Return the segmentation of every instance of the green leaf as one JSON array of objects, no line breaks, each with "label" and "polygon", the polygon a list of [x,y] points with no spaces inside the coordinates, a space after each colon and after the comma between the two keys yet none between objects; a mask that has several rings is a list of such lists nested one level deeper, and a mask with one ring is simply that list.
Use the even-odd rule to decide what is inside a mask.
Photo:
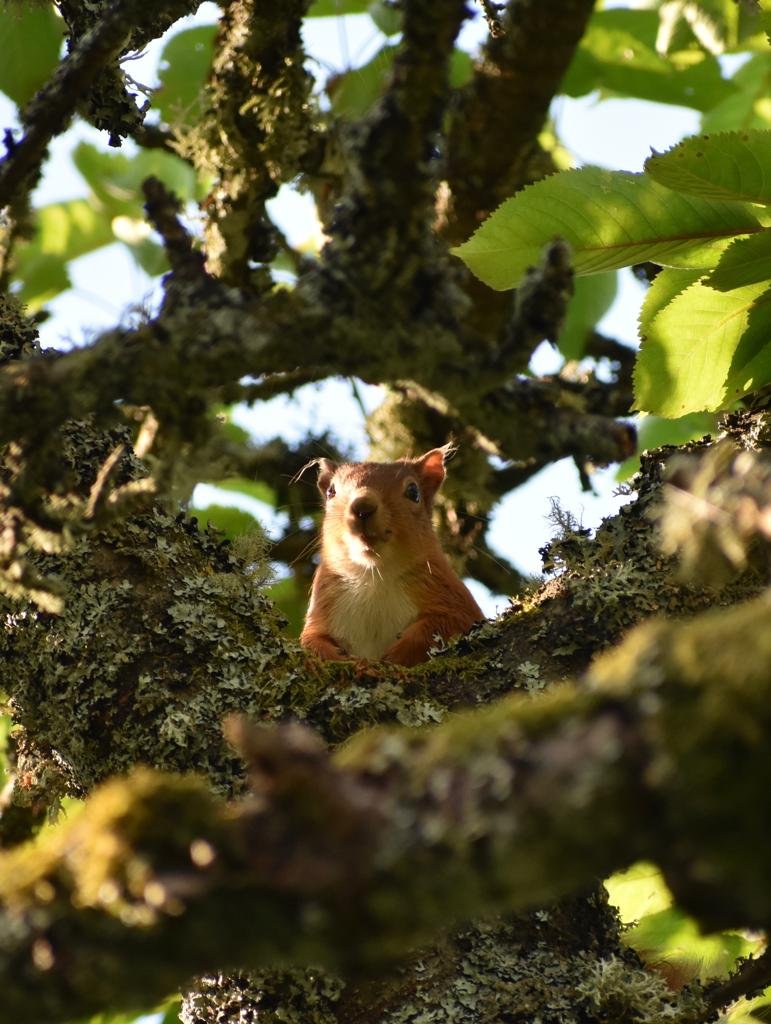
[{"label": "green leaf", "polygon": [[771,281],[771,230],[767,229],[753,236],[738,239],[729,246],[722,255],[716,269],[705,279],[710,286],[720,291],[725,291],[762,281]]},{"label": "green leaf", "polygon": [[466,51],[459,48],[455,48],[450,56],[449,79],[449,84],[453,89],[460,88],[471,80],[473,74],[474,66],[472,58]]},{"label": "green leaf", "polygon": [[261,481],[250,480],[242,477],[235,477],[219,481],[209,481],[212,485],[225,490],[243,494],[263,502],[275,508],[278,500],[275,490],[265,483]]},{"label": "green leaf", "polygon": [[105,152],[85,142],[80,142],[73,152],[73,162],[96,196],[112,216],[125,215],[144,219],[141,184],[149,176],[156,176],[183,201],[195,198],[197,179],[192,167],[176,156],[159,150],[142,150],[132,157],[128,157],[121,153]]},{"label": "green leaf", "polygon": [[724,405],[728,406],[746,394],[756,392],[771,382],[771,289],[766,281],[758,285],[749,286],[745,289],[737,289],[726,294],[725,299],[731,299],[743,291],[765,287],[767,290],[761,294],[748,311],[747,326],[740,340],[733,358],[726,383]]},{"label": "green leaf", "polygon": [[611,306],[617,294],[617,275],[616,270],[585,277],[580,277],[575,280],[574,293],[570,301],[566,318],[558,339],[558,348],[565,358],[571,360],[580,359],[583,355],[589,333]]},{"label": "green leaf", "polygon": [[65,263],[115,241],[109,218],[90,200],[77,199],[45,206],[36,211],[37,228],[34,240],[19,246],[17,254],[17,276],[22,283],[20,298],[34,310],[70,286]]},{"label": "green leaf", "polygon": [[370,4],[370,0],[316,0],[307,12],[305,17],[328,17],[366,13]]},{"label": "green leaf", "polygon": [[613,9],[599,12],[593,16],[560,88],[566,95],[579,96],[598,89],[601,95],[628,95],[651,101],[694,107],[699,110],[707,110],[732,94],[733,86],[722,77],[720,66],[715,58],[696,50],[680,55],[678,63],[656,51],[656,38],[658,19],[656,12]]},{"label": "green leaf", "polygon": [[642,953],[643,957],[675,965],[691,966],[685,974],[697,977],[703,981],[727,974],[740,956],[746,956],[758,948],[757,941],[734,932],[717,933],[706,936],[701,933],[696,922],[674,906],[648,916],[626,933],[626,939],[632,947]]},{"label": "green leaf", "polygon": [[307,602],[296,579],[290,576],[273,584],[266,589],[266,594],[287,620],[288,624],[285,631],[289,636],[299,636],[303,625]]},{"label": "green leaf", "polygon": [[148,237],[134,244],[125,243],[136,262],[148,276],[153,277],[159,276],[167,272],[170,268],[167,255],[163,247]]},{"label": "green leaf", "polygon": [[633,374],[637,409],[674,419],[688,413],[724,408],[740,395],[765,383],[761,378],[770,371],[771,348],[768,343],[769,325],[759,313],[768,315],[769,294],[765,282],[721,294],[699,280],[674,295],[663,307],[654,300],[650,307],[645,302],[641,319],[642,345]]},{"label": "green leaf", "polygon": [[648,260],[675,267],[710,268],[733,237],[758,231],[762,227],[760,210],[738,203],[719,203],[673,192],[645,175],[587,167],[557,174],[534,183],[503,203],[480,227],[469,240],[453,250],[482,281],[499,290],[515,287],[529,267],[538,263],[544,246],[556,236],[564,238],[572,246],[574,271],[578,274],[590,274]]},{"label": "green leaf", "polygon": [[386,36],[392,36],[398,34],[402,29],[402,11],[392,4],[386,3],[382,0],[373,0],[368,7],[368,13],[379,30]]},{"label": "green leaf", "polygon": [[204,524],[210,524],[231,540],[240,535],[249,533],[259,528],[256,519],[247,512],[235,507],[224,506],[213,504],[203,508],[192,508],[192,513]]},{"label": "green leaf", "polygon": [[729,200],[767,204],[771,203],[771,132],[752,129],[739,132],[727,132],[711,136],[703,135],[686,139],[665,153],[652,156],[645,162],[645,170],[654,180],[672,189],[708,199]]},{"label": "green leaf", "polygon": [[[676,419],[667,419],[655,416],[643,416],[637,424],[638,451],[642,452],[666,445],[677,446],[715,432],[717,428],[717,417],[711,413],[693,413]],[[620,464],[614,477],[619,481],[626,481],[641,468],[639,455],[634,455]]]},{"label": "green leaf", "polygon": [[66,266],[61,257],[42,254],[36,250],[21,249],[17,254],[17,271],[15,275],[20,283],[20,287],[17,293],[19,299],[33,314],[58,295],[72,286]]},{"label": "green leaf", "polygon": [[394,45],[385,45],[366,64],[329,79],[327,86],[327,91],[331,99],[333,109],[337,114],[353,119],[361,117],[369,111],[382,93],[391,75],[395,53],[398,48]]},{"label": "green leaf", "polygon": [[11,4],[6,2],[0,5],[0,89],[17,105],[24,106],[49,78],[58,64],[64,31],[64,24],[51,3],[25,3]]},{"label": "green leaf", "polygon": [[681,0],[669,0],[660,6],[659,13],[661,21],[656,48],[661,52],[668,52],[687,47],[695,42],[710,53],[721,54],[735,45],[738,38],[738,26],[739,22],[738,5],[731,0],[702,0],[686,3]]},{"label": "green leaf", "polygon": [[656,866],[648,862],[639,862],[627,870],[616,873],[606,880],[604,884],[610,901],[618,910],[622,923],[628,924],[646,916],[668,908],[672,903],[672,897],[660,871]]},{"label": "green leaf", "polygon": [[205,108],[206,100],[204,86],[210,71],[217,26],[213,24],[199,26],[179,32],[167,42],[162,52],[158,75],[161,85],[153,95],[152,106],[158,109],[165,123],[177,125],[181,124],[192,125],[198,121]]},{"label": "green leaf", "polygon": [[702,117],[702,130],[705,134],[730,130],[756,128],[761,129],[771,127],[771,56],[768,51],[754,56],[736,72],[731,80],[737,88],[733,95],[729,96]]}]

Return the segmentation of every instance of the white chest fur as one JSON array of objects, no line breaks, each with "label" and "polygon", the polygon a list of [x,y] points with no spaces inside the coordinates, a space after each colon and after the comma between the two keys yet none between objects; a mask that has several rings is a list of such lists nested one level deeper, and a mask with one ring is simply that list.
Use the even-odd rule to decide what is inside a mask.
[{"label": "white chest fur", "polygon": [[376,660],[381,658],[398,636],[417,616],[417,609],[405,592],[403,583],[396,578],[384,578],[365,570],[359,578],[351,581],[337,596],[331,615],[331,634],[351,656]]}]

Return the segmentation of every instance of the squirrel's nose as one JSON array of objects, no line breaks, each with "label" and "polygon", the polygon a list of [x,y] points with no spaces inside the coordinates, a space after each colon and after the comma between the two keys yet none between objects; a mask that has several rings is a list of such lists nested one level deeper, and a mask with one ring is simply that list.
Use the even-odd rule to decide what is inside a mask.
[{"label": "squirrel's nose", "polygon": [[370,498],[366,496],[362,496],[355,499],[350,506],[350,514],[358,520],[365,521],[371,517],[377,510],[377,504]]}]

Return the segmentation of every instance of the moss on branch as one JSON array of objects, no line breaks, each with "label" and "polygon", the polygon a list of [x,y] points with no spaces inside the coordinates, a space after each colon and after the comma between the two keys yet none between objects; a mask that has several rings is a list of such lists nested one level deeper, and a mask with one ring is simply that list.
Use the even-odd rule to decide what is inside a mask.
[{"label": "moss on branch", "polygon": [[313,81],[306,68],[300,28],[310,0],[294,0],[270,6],[247,0],[232,0],[224,5],[208,89],[209,105],[201,124],[183,144],[192,151],[196,165],[217,178],[207,202],[208,221],[206,235],[208,265],[212,273],[230,283],[247,286],[254,277],[253,263],[267,264],[277,253],[277,235],[264,207],[267,200],[273,197],[282,183],[288,183],[313,160],[319,147],[311,89]]},{"label": "moss on branch", "polygon": [[[712,926],[765,925],[771,917],[771,887],[762,851],[767,807],[768,746],[761,740],[771,726],[771,635],[768,630],[769,594],[733,609],[709,612],[685,624],[660,620],[643,626],[597,664],[583,687],[563,687],[534,701],[519,697],[455,717],[435,729],[379,730],[360,736],[331,759],[311,734],[297,726],[258,730],[244,725],[234,734],[249,766],[253,798],[231,808],[216,803],[203,782],[142,771],[104,786],[73,823],[57,828],[41,843],[0,857],[2,1018],[18,1022],[97,1010],[108,990],[111,1004],[127,1006],[158,996],[196,970],[226,964],[318,963],[352,967],[386,962],[456,920],[497,909],[520,909],[550,901],[642,856],[661,863],[678,900]],[[738,770],[744,784],[727,803],[723,794]],[[100,987],[92,984],[94,961],[99,964]]]}]

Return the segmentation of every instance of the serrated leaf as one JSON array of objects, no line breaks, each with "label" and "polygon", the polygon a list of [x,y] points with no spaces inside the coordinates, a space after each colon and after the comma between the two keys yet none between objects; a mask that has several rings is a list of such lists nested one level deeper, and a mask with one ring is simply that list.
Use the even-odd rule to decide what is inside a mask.
[{"label": "serrated leaf", "polygon": [[713,133],[731,130],[756,128],[761,129],[771,127],[771,54],[765,52],[755,55],[734,74],[731,80],[736,87],[736,91],[705,114],[702,119],[702,132]]},{"label": "serrated leaf", "polygon": [[499,290],[516,286],[528,268],[538,263],[544,246],[558,235],[571,244],[574,270],[579,275],[615,269],[648,259],[669,266],[707,269],[714,265],[720,253],[735,236],[753,233],[762,228],[760,211],[740,203],[723,203],[675,193],[645,175],[587,167],[556,174],[536,182],[502,204],[480,227],[469,240],[453,250],[482,281]]},{"label": "serrated leaf", "polygon": [[758,942],[735,932],[724,932],[707,935],[702,934],[696,922],[677,908],[671,907],[644,918],[626,934],[625,939],[647,959],[683,968],[685,977],[698,978],[703,981],[727,974],[740,956],[746,956],[758,949]]},{"label": "serrated leaf", "polygon": [[771,131],[749,130],[697,136],[685,140],[665,153],[652,156],[645,163],[645,172],[661,184],[678,191],[708,199],[737,201],[766,204],[771,203]]},{"label": "serrated leaf", "polygon": [[575,279],[574,293],[570,301],[564,324],[558,338],[558,348],[565,358],[572,360],[579,359],[583,355],[589,333],[612,305],[617,292],[617,271],[609,272]]},{"label": "serrated leaf", "polygon": [[160,88],[153,94],[152,105],[158,109],[165,123],[177,125],[181,124],[192,125],[198,121],[205,107],[204,85],[211,67],[214,40],[218,26],[211,24],[188,29],[175,34],[164,46],[158,73]]},{"label": "serrated leaf", "polygon": [[636,406],[639,410],[670,418],[675,418],[693,412],[723,409],[742,393],[756,388],[763,371],[763,349],[771,357],[768,341],[768,325],[757,318],[757,309],[767,309],[769,300],[766,283],[757,284],[725,293],[717,292],[700,280],[681,291],[648,320],[644,306],[641,322],[642,344],[635,367],[634,384]]},{"label": "serrated leaf", "polygon": [[64,22],[57,14],[52,4],[13,4],[5,3],[0,6],[0,89],[19,106],[25,105],[50,77],[58,63],[64,32]]},{"label": "serrated leaf", "polygon": [[716,268],[706,280],[710,286],[720,291],[725,291],[762,281],[771,281],[771,230],[768,229],[748,238],[738,239],[728,247],[722,255]]},{"label": "serrated leaf", "polygon": [[[747,327],[740,340],[733,358],[726,383],[724,405],[728,406],[747,393],[756,392],[771,382],[771,289],[766,281],[759,286],[768,289],[760,295],[750,308],[747,321]],[[727,293],[726,298],[732,297],[742,290],[738,289]]]}]

